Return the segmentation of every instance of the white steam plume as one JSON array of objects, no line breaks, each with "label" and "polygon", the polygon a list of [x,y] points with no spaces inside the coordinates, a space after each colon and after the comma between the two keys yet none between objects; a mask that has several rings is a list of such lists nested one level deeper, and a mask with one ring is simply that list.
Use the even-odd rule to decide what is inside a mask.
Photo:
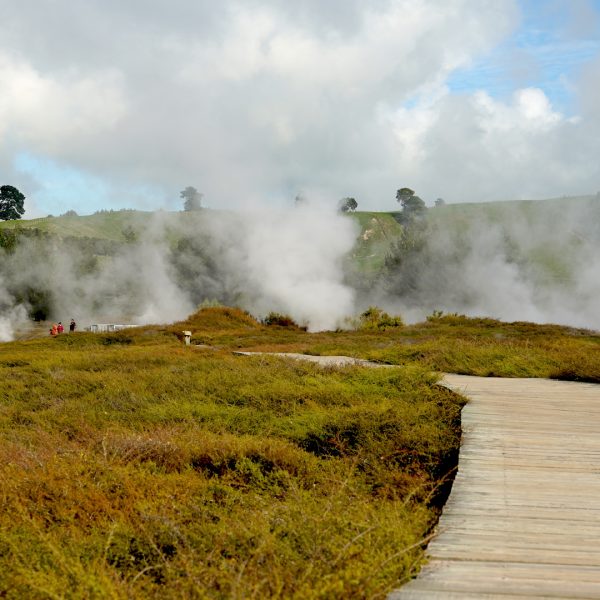
[{"label": "white steam plume", "polygon": [[[353,311],[354,290],[344,284],[343,259],[353,246],[357,234],[354,222],[333,212],[303,207],[278,211],[256,209],[246,213],[229,213],[205,210],[198,213],[156,213],[152,216],[132,216],[135,243],[113,245],[117,251],[93,259],[94,250],[82,251],[78,245],[86,241],[63,243],[56,239],[36,236],[22,239],[13,253],[5,255],[1,268],[8,287],[22,292],[33,289],[44,291],[51,318],[55,320],[76,319],[81,326],[94,322],[115,321],[135,323],[170,322],[184,318],[203,300],[210,299],[236,304],[260,317],[271,311],[286,313],[312,330],[335,328]],[[6,292],[0,316],[4,324],[15,316],[16,304]],[[3,339],[11,338],[12,330],[5,325]]]},{"label": "white steam plume", "polygon": [[[487,316],[509,321],[524,320],[541,323],[554,323],[600,329],[600,312],[598,305],[600,290],[600,268],[597,258],[600,247],[600,198],[589,198],[578,200],[545,201],[528,204],[505,203],[490,209],[480,208],[447,207],[444,218],[432,220],[436,224],[427,231],[425,248],[413,258],[407,269],[396,274],[395,293],[388,296],[384,302],[387,306],[401,311],[412,320],[419,320],[434,310],[477,316]],[[415,283],[414,289],[407,290],[402,279]]]},{"label": "white steam plume", "polygon": [[307,325],[310,331],[337,328],[344,318],[352,314],[354,309],[354,292],[344,281],[343,261],[354,245],[357,233],[354,222],[347,218],[308,206],[302,206],[293,210],[281,211],[257,211],[244,215],[242,226],[229,234],[238,242],[229,247],[227,258],[227,271],[236,272],[242,283],[244,304],[252,313],[264,315],[270,311],[286,312],[299,322]]},{"label": "white steam plume", "polygon": [[14,298],[6,291],[3,278],[0,274],[0,342],[4,342],[12,340],[16,330],[27,321],[27,311],[25,305],[15,302]]}]

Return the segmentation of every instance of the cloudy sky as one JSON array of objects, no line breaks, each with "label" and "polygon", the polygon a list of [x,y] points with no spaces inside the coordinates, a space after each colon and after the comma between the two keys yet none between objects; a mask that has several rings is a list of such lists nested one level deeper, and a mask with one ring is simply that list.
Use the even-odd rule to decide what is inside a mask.
[{"label": "cloudy sky", "polygon": [[585,194],[600,191],[600,0],[219,0],[84,0],[0,0],[0,182],[15,185],[27,195],[27,216],[58,214],[72,208],[83,214],[102,208],[180,209],[179,190],[192,184],[204,193],[206,206],[229,209],[262,203],[285,207],[301,191],[316,202],[333,203],[343,196],[355,196],[361,209],[392,210],[396,188],[410,186],[430,204],[438,197],[454,202]]}]

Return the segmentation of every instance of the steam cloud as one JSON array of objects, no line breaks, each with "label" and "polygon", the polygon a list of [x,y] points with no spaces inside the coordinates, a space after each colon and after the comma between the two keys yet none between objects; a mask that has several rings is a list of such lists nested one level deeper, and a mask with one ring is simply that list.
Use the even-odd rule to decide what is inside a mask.
[{"label": "steam cloud", "polygon": [[[79,254],[50,239],[24,239],[12,254],[5,254],[2,264],[3,282],[0,300],[0,334],[3,340],[11,339],[15,327],[25,319],[28,306],[13,299],[4,289],[42,289],[48,291],[51,316],[55,320],[75,317],[80,325],[103,321],[140,323],[171,322],[186,317],[202,300],[216,300],[236,304],[259,316],[275,311],[289,314],[312,330],[337,328],[343,318],[351,314],[354,306],[354,291],[344,283],[343,260],[353,247],[357,233],[354,222],[334,214],[303,207],[291,210],[238,213],[212,212],[177,214],[158,212],[137,231],[137,243],[127,244],[114,256],[102,260],[90,270]],[[173,249],[173,239],[188,240],[189,244]]]},{"label": "steam cloud", "polygon": [[[541,323],[556,323],[600,330],[600,313],[597,300],[600,292],[600,265],[597,258],[600,247],[600,197],[574,200],[551,200],[528,205],[506,203],[495,210],[476,209],[471,213],[455,213],[454,218],[434,220],[426,235],[425,247],[399,273],[394,289],[403,298],[400,307],[389,294],[383,303],[402,309],[410,320],[420,319],[435,310],[478,316],[487,316],[509,321],[523,320]],[[414,285],[410,290],[403,289],[408,281]]]},{"label": "steam cloud", "polygon": [[271,311],[286,313],[312,330],[333,329],[342,325],[346,318],[373,304],[403,315],[408,322],[421,319],[434,310],[503,319],[548,322],[600,329],[597,300],[600,295],[600,212],[597,198],[565,205],[548,200],[533,212],[514,212],[499,218],[491,211],[446,213],[449,217],[437,218],[434,209],[423,247],[404,258],[400,269],[389,271],[378,287],[359,274],[356,290],[350,285],[351,253],[360,231],[352,218],[308,206],[278,211],[261,209],[240,213],[204,210],[198,213],[156,213],[135,225],[137,242],[118,245],[118,251],[89,266],[89,256],[51,238],[35,237],[23,240],[12,253],[5,252],[0,263],[0,341],[12,339],[15,328],[26,321],[30,305],[15,290],[47,290],[52,319],[64,321],[74,317],[82,327],[92,322],[169,323],[189,315],[202,301],[213,300],[240,306],[260,318]]},{"label": "steam cloud", "polygon": [[27,318],[27,312],[24,306],[19,304],[15,304],[11,295],[7,293],[2,276],[0,274],[0,342],[10,341],[13,336],[13,328],[14,324],[22,322]]}]

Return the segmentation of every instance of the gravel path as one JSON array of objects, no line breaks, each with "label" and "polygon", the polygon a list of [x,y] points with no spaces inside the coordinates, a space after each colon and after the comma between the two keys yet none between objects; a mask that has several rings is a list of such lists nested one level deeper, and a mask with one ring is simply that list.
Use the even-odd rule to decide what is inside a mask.
[{"label": "gravel path", "polygon": [[309,355],[297,353],[254,352],[234,351],[233,354],[249,356],[260,355],[278,356],[298,360],[302,360],[316,363],[322,366],[345,366],[350,365],[359,366],[382,367],[389,367],[394,365],[385,365],[362,359],[344,356],[323,356]]}]

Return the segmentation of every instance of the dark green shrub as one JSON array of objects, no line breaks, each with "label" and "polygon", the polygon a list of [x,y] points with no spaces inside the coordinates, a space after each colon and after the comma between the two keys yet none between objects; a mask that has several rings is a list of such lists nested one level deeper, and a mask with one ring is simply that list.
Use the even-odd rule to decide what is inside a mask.
[{"label": "dark green shrub", "polygon": [[275,312],[271,312],[263,319],[263,323],[268,326],[276,326],[297,329],[306,329],[301,327],[296,323],[292,317],[288,315]]},{"label": "dark green shrub", "polygon": [[370,329],[385,330],[385,329],[401,327],[405,324],[400,316],[392,316],[376,306],[371,306],[360,315],[360,329]]}]

